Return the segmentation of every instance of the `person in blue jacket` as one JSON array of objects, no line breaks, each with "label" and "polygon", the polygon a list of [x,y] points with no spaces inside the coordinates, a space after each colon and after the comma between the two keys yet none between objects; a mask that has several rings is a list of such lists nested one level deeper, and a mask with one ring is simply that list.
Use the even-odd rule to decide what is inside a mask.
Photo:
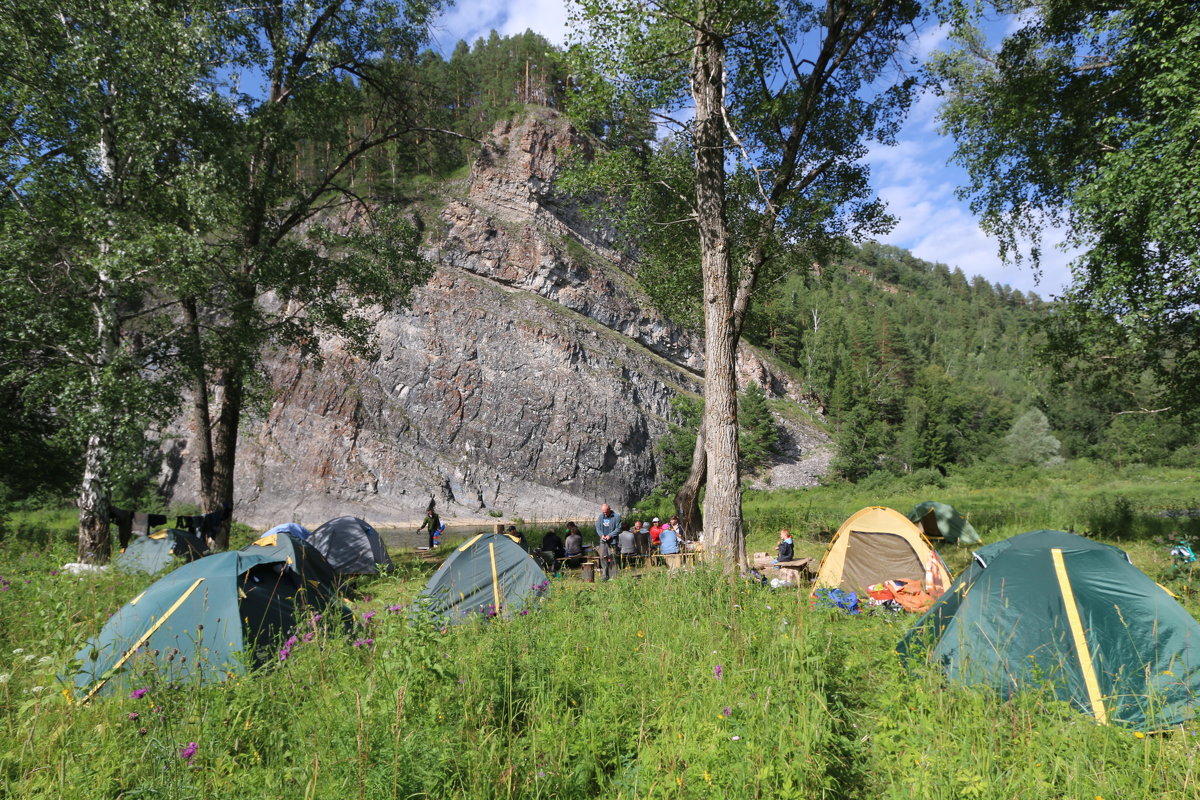
[{"label": "person in blue jacket", "polygon": [[618,545],[618,539],[621,529],[621,516],[606,503],[601,506],[601,511],[596,521],[595,528],[600,543],[597,551],[601,562],[601,576],[603,580],[609,580],[613,575],[615,551]]}]

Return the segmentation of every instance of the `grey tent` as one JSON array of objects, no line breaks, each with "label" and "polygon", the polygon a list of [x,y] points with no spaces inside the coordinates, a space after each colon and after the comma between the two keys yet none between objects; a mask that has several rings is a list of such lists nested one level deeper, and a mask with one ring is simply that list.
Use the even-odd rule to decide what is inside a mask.
[{"label": "grey tent", "polygon": [[77,690],[85,693],[84,702],[99,693],[144,686],[152,682],[215,682],[242,671],[246,666],[271,660],[279,643],[306,615],[336,605],[336,576],[318,550],[285,534],[263,537],[239,551],[222,552],[194,561],[168,573],[122,607],[75,657],[81,665],[73,680]]},{"label": "grey tent", "polygon": [[168,529],[148,534],[137,534],[133,536],[128,545],[116,560],[116,566],[120,569],[131,572],[141,572],[153,574],[182,563],[193,561],[206,555],[208,550],[203,540],[185,531],[174,529]]},{"label": "grey tent", "polygon": [[955,543],[963,545],[980,543],[981,539],[975,528],[950,505],[934,501],[926,501],[915,506],[907,515],[909,519],[920,527],[928,538],[935,539],[939,537],[949,543]]},{"label": "grey tent", "polygon": [[373,575],[394,570],[394,566],[377,531],[362,519],[350,516],[344,516],[326,522],[313,532],[307,541],[321,552],[335,572],[343,576],[360,575]]},{"label": "grey tent", "polygon": [[505,534],[485,533],[476,536],[454,550],[429,581],[419,598],[433,612],[452,622],[460,622],[475,614],[490,616],[509,615],[525,607],[549,589],[549,579],[530,554],[524,550],[514,537]]}]

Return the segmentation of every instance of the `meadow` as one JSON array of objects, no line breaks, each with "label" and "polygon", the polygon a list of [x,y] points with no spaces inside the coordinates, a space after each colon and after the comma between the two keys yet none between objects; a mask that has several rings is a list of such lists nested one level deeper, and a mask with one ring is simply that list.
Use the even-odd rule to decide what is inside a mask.
[{"label": "meadow", "polygon": [[[803,592],[765,588],[711,569],[625,573],[609,583],[584,583],[575,576],[554,579],[549,596],[531,614],[449,627],[410,623],[405,610],[436,565],[410,552],[396,552],[398,572],[360,585],[353,607],[358,629],[350,638],[317,622],[283,660],[215,686],[157,687],[78,705],[70,703],[57,676],[108,616],[152,580],[114,572],[80,578],[60,572],[74,550],[66,511],[13,514],[0,541],[0,793],[4,798],[913,798],[1192,798],[1200,795],[1196,728],[1148,736],[1098,724],[1044,691],[1030,691],[1007,702],[981,690],[946,685],[935,673],[908,674],[899,668],[892,648],[913,618],[866,614],[854,616],[811,607]],[[753,494],[745,498],[750,550],[768,550],[779,527],[792,527],[801,555],[818,555],[839,521],[866,504],[885,504],[903,510],[934,497],[966,511],[987,542],[1037,528],[1073,529],[1126,548],[1141,569],[1158,578],[1169,568],[1168,540],[1196,535],[1198,521],[1175,513],[1200,507],[1200,480],[1193,471],[1076,465],[1060,470],[913,476],[875,484]],[[1185,577],[1171,583],[1194,615],[1200,609]],[[956,573],[970,555],[964,548],[941,551]]]}]

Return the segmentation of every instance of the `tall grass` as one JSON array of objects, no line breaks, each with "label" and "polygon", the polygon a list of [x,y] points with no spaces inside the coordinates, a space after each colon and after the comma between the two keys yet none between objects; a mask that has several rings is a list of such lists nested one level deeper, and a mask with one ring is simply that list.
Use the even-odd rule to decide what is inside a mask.
[{"label": "tall grass", "polygon": [[[359,630],[349,638],[326,631],[292,648],[286,661],[201,689],[153,685],[138,699],[125,695],[70,706],[54,677],[109,614],[153,579],[112,572],[80,579],[57,572],[73,554],[69,542],[54,540],[48,552],[10,535],[0,550],[0,702],[0,797],[427,798],[1191,798],[1199,795],[1194,731],[1144,737],[1098,725],[1045,692],[1030,691],[1006,702],[982,690],[948,686],[936,673],[909,675],[900,670],[892,648],[912,620],[906,617],[847,616],[810,607],[802,592],[768,590],[712,570],[627,573],[604,585],[557,578],[547,599],[527,615],[448,627],[409,624],[406,611],[388,611],[411,602],[433,565],[400,553],[398,574],[363,584],[354,609]],[[791,499],[751,498],[765,506],[758,536],[783,523],[815,534],[805,545],[818,549],[821,530],[799,526],[806,519],[834,526],[866,502],[850,488],[823,488]],[[1002,487],[970,493],[949,483],[947,499],[959,505],[1077,509],[1093,484],[1042,500]],[[1132,498],[1134,527],[1141,532],[1143,504],[1159,490],[1133,482],[1110,495]],[[997,515],[1004,530],[1062,526],[1055,518],[1009,522]],[[918,490],[881,498],[890,505],[928,497]],[[190,761],[180,753],[192,741],[197,749]]]}]

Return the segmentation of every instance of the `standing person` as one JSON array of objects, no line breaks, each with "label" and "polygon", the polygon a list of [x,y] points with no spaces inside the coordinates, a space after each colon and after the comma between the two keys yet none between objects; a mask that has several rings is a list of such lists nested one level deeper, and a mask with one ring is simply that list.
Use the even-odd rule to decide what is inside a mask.
[{"label": "standing person", "polygon": [[683,530],[678,516],[672,515],[670,518],[669,523],[671,527],[676,533],[678,537],[682,540],[686,538],[685,533]]},{"label": "standing person", "polygon": [[[623,569],[633,566],[637,548],[636,536],[633,530],[625,529],[618,535],[618,545],[619,567]],[[635,527],[641,524],[635,522]]]},{"label": "standing person", "polygon": [[440,535],[444,529],[444,525],[441,521],[439,515],[435,512],[432,502],[427,510],[425,517],[417,531],[428,529],[428,549],[435,549],[439,544],[439,539]]},{"label": "standing person", "polygon": [[788,529],[781,529],[779,533],[778,556],[775,560],[775,563],[788,562],[794,560],[794,542]]},{"label": "standing person", "polygon": [[601,510],[595,524],[595,529],[599,539],[598,553],[601,563],[601,576],[604,581],[612,577],[613,569],[614,549],[618,544],[617,540],[621,529],[621,517],[606,503],[601,506]]},{"label": "standing person", "polygon": [[662,526],[660,533],[660,551],[666,564],[669,569],[676,569],[680,564],[681,560],[679,540],[677,533],[669,523]]}]

